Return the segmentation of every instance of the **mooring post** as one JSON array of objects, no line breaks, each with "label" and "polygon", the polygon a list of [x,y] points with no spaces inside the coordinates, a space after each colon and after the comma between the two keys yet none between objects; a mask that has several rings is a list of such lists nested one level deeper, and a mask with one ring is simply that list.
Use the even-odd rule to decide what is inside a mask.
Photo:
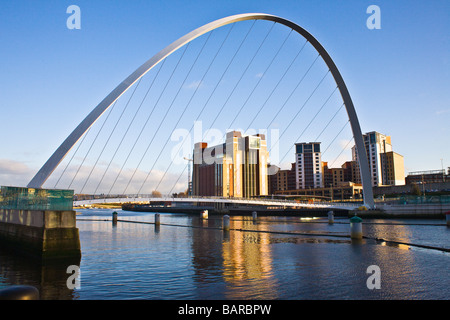
[{"label": "mooring post", "polygon": [[200,218],[203,219],[208,219],[208,210],[202,210],[200,213]]},{"label": "mooring post", "polygon": [[328,222],[329,224],[333,224],[334,222],[334,213],[333,211],[329,211],[328,214]]},{"label": "mooring post", "polygon": [[112,215],[113,217],[113,221],[112,219],[113,225],[115,225],[117,224],[118,217],[118,214],[115,210]]},{"label": "mooring post", "polygon": [[362,219],[358,217],[356,215],[350,219],[350,234],[352,239],[362,239],[363,236],[362,231]]},{"label": "mooring post", "polygon": [[228,215],[224,215],[223,218],[223,230],[225,231],[229,231],[230,229],[230,216]]},{"label": "mooring post", "polygon": [[155,225],[159,226],[160,224],[160,215],[161,214],[157,213],[155,215]]},{"label": "mooring post", "polygon": [[0,300],[39,300],[39,293],[38,289],[32,286],[26,285],[15,285],[8,288],[1,290],[0,291]]}]

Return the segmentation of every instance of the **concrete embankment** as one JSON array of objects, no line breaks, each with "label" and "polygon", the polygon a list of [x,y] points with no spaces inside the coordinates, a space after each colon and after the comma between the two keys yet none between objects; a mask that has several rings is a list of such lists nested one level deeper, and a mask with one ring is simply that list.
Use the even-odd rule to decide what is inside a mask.
[{"label": "concrete embankment", "polygon": [[81,253],[78,227],[76,229],[76,215],[75,211],[24,210],[14,209],[0,209],[0,240],[3,248],[7,248],[40,258],[47,261],[50,260],[72,258],[81,258]]}]

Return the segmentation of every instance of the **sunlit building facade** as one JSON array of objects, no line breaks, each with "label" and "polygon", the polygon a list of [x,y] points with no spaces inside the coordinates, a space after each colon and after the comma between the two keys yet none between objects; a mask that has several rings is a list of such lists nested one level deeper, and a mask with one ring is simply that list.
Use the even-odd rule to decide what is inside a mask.
[{"label": "sunlit building facade", "polygon": [[193,194],[199,196],[245,197],[252,197],[268,194],[268,187],[267,164],[268,158],[267,143],[264,135],[260,134],[252,136],[243,136],[237,131],[227,132],[225,143],[220,145],[208,147],[207,143],[201,142],[195,144],[194,149],[193,182]]},{"label": "sunlit building facade", "polygon": [[[405,185],[404,161],[403,156],[397,153],[393,152],[391,141],[391,137],[374,131],[364,134],[363,137],[367,154],[372,181],[372,186],[391,185]],[[352,147],[352,154],[353,160],[358,164],[358,154],[355,146]],[[360,183],[360,177],[358,177],[358,181],[354,181]]]}]

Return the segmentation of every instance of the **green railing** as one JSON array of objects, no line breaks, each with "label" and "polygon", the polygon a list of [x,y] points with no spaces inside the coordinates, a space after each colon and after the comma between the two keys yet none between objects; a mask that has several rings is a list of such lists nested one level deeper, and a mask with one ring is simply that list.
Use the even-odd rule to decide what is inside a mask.
[{"label": "green railing", "polygon": [[0,209],[38,210],[73,210],[73,198],[74,194],[73,190],[45,189],[40,189],[17,187],[8,187],[2,186],[0,189]]}]

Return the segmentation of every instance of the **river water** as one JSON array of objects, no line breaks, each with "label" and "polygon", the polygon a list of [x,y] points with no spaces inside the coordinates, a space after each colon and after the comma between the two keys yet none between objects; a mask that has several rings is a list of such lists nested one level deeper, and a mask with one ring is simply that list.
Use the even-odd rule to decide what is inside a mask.
[{"label": "river water", "polygon": [[[386,300],[395,299],[447,299],[450,295],[450,254],[438,248],[449,248],[450,228],[446,227],[444,220],[392,220],[364,219],[363,234],[371,239],[353,240],[349,238],[349,223],[347,218],[335,218],[334,225],[329,225],[326,218],[302,219],[298,217],[260,217],[255,221],[246,216],[231,216],[231,232],[220,230],[222,223],[221,216],[212,216],[206,221],[196,216],[180,214],[161,214],[161,226],[137,222],[154,222],[154,213],[127,212],[118,210],[119,221],[116,226],[111,222],[113,210],[103,209],[79,210],[77,217],[82,253],[80,261],[45,266],[0,249],[0,290],[16,283],[36,286],[40,291],[41,299],[107,300],[142,299],[185,300],[229,299],[238,300],[269,299],[295,300],[314,299]],[[68,277],[72,275],[67,269],[69,263],[78,266],[80,273],[73,289],[68,288]],[[368,278],[380,285],[379,289],[368,289]],[[370,266],[378,266],[379,277],[374,280],[373,276]],[[377,241],[372,238],[384,239],[389,241]],[[419,247],[428,246],[436,249]]]}]

